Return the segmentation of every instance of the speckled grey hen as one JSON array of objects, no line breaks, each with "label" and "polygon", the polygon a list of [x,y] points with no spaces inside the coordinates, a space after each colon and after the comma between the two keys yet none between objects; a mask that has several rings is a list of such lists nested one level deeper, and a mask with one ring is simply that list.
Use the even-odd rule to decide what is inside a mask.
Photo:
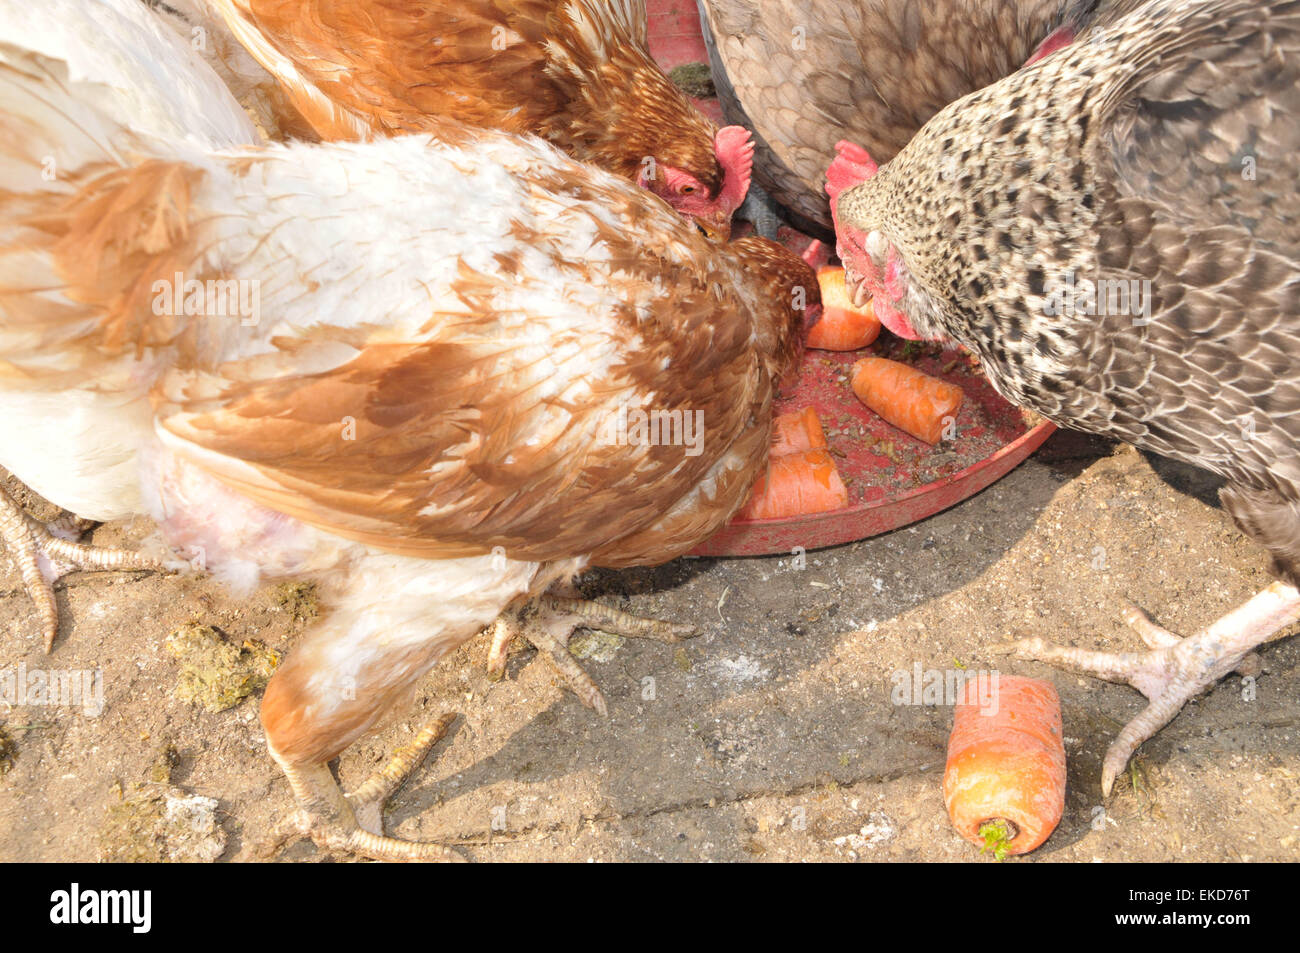
[{"label": "speckled grey hen", "polygon": [[899,0],[700,0],[715,74],[728,120],[755,130],[755,180],[806,230],[830,229],[831,221],[822,186],[837,140],[847,138],[863,144],[878,161],[889,161],[936,112],[952,101],[1001,79],[1035,56],[1049,53],[1093,22],[1135,2],[1130,0]]},{"label": "speckled grey hen", "polygon": [[829,172],[840,247],[860,297],[871,289],[881,321],[904,336],[955,339],[977,353],[1001,393],[1063,425],[1111,436],[1225,476],[1222,503],[1240,528],[1270,552],[1281,580],[1198,634],[1182,640],[1131,607],[1125,616],[1153,651],[1118,655],[1054,648],[1036,639],[1016,644],[1018,652],[1139,687],[1152,703],[1120,733],[1104,761],[1103,788],[1107,790],[1136,747],[1174,717],[1185,702],[1243,663],[1257,645],[1282,636],[1300,612],[1300,340],[1300,206],[1294,157],[1300,150],[1300,0],[1153,0],[1066,50],[946,108],[879,174],[862,153],[846,145]]}]

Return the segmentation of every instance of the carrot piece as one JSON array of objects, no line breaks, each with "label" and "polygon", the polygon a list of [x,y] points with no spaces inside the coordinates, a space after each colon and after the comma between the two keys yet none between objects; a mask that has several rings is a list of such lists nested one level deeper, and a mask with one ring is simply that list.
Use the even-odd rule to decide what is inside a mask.
[{"label": "carrot piece", "polygon": [[1059,697],[1053,685],[1047,681],[996,674],[967,681],[955,710],[943,783],[945,803],[953,826],[963,837],[977,845],[994,848],[999,859],[1006,854],[1023,854],[1043,844],[1054,830],[1063,814],[1066,779],[1066,764]]},{"label": "carrot piece", "polygon": [[864,312],[823,305],[823,311],[808,333],[805,346],[812,349],[834,351],[856,351],[867,347],[875,341],[881,331],[881,324],[875,316],[873,306],[869,303]]},{"label": "carrot piece", "polygon": [[771,457],[766,473],[755,483],[749,500],[735,518],[743,520],[769,519],[832,511],[848,507],[848,492],[827,449],[821,448]]},{"label": "carrot piece", "polygon": [[868,407],[891,424],[932,445],[938,445],[949,420],[954,420],[965,396],[960,387],[932,377],[912,367],[882,358],[865,358],[855,363],[852,376],[852,389]]},{"label": "carrot piece", "polygon": [[847,291],[844,268],[822,268],[817,273],[822,302],[822,313],[809,332],[806,343],[809,348],[837,351],[850,351],[865,348],[875,341],[882,327],[870,303],[863,308],[855,307]]},{"label": "carrot piece", "polygon": [[816,410],[809,405],[801,411],[791,412],[776,416],[773,421],[772,445],[770,453],[772,457],[810,450],[827,448],[828,444]]}]

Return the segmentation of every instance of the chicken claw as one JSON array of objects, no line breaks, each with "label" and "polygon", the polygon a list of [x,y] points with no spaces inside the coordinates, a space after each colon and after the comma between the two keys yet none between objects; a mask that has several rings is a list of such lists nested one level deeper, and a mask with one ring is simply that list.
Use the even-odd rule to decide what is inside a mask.
[{"label": "chicken claw", "polygon": [[1051,645],[1038,638],[1023,639],[1003,648],[1021,659],[1035,660],[1136,688],[1149,699],[1149,705],[1123,728],[1106,753],[1102,774],[1102,795],[1108,795],[1136,748],[1170,722],[1187,702],[1234,670],[1244,675],[1256,676],[1262,668],[1255,647],[1285,635],[1287,626],[1300,619],[1300,590],[1277,581],[1194,636],[1183,638],[1159,626],[1139,608],[1127,605],[1122,616],[1151,649],[1145,653],[1110,653]]},{"label": "chicken claw", "polygon": [[35,604],[41,624],[45,652],[50,653],[58,631],[58,610],[52,586],[57,579],[75,569],[98,571],[113,570],[160,570],[166,567],[159,561],[128,550],[90,546],[75,540],[91,523],[75,517],[61,519],[47,525],[29,517],[4,490],[0,488],[0,537],[11,554],[26,589]]},{"label": "chicken claw", "polygon": [[383,835],[382,809],[385,802],[423,761],[429,750],[441,740],[457,716],[449,713],[426,725],[413,741],[396,751],[385,766],[374,773],[353,792],[345,794],[339,787],[326,764],[300,765],[275,757],[287,776],[300,809],[284,823],[258,852],[267,855],[292,840],[308,836],[323,850],[359,855],[375,860],[393,862],[464,862],[465,858],[452,849],[433,843],[408,841]]},{"label": "chicken claw", "polygon": [[503,677],[511,640],[516,634],[539,650],[582,704],[604,716],[608,714],[606,702],[599,688],[568,650],[568,642],[577,629],[594,629],[625,637],[650,639],[667,643],[675,643],[698,635],[698,629],[691,625],[644,618],[589,600],[545,595],[518,608],[506,610],[491,626],[492,640],[487,666],[489,676],[496,679]]}]

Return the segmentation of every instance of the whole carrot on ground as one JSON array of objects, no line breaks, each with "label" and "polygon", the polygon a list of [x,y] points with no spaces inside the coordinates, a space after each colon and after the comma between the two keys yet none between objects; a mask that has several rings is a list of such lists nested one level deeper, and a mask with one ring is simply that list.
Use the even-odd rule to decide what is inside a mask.
[{"label": "whole carrot on ground", "polygon": [[943,781],[945,803],[954,828],[968,841],[993,850],[998,857],[1029,852],[1047,840],[1063,814],[1066,779],[1066,765],[1059,698],[1053,684],[1042,680],[996,674],[966,682],[956,708]]},{"label": "whole carrot on ground", "polygon": [[852,351],[867,347],[875,341],[882,327],[870,303],[862,307],[855,307],[846,289],[844,268],[819,268],[817,275],[821,295],[822,313],[809,332],[806,343],[809,348],[836,351]]},{"label": "whole carrot on ground", "polygon": [[768,468],[755,484],[748,501],[735,518],[741,520],[772,519],[838,510],[848,506],[848,491],[838,473],[817,413],[811,406],[800,411],[783,414],[774,419],[771,455]]},{"label": "whole carrot on ground", "polygon": [[960,387],[932,377],[907,365],[881,358],[869,357],[855,363],[852,375],[852,387],[857,396],[872,410],[891,424],[932,445],[938,444],[949,426],[954,423],[965,396]]}]

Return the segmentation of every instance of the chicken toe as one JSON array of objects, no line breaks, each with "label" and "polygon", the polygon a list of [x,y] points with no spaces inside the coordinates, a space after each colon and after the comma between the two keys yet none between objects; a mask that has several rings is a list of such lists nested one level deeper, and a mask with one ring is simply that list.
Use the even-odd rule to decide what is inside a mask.
[{"label": "chicken toe", "polygon": [[1016,657],[1045,662],[1062,668],[1135,687],[1149,699],[1149,705],[1123,728],[1108,750],[1103,763],[1102,792],[1107,796],[1135,750],[1172,720],[1187,702],[1233,671],[1255,676],[1261,670],[1255,647],[1287,634],[1287,626],[1300,619],[1300,590],[1277,581],[1194,636],[1183,638],[1156,625],[1145,613],[1133,606],[1125,607],[1124,620],[1135,629],[1151,649],[1145,653],[1110,653],[1050,645],[1040,638],[1023,639],[1007,647]]},{"label": "chicken toe", "polygon": [[495,679],[503,676],[511,640],[517,635],[538,649],[582,703],[603,716],[608,714],[606,702],[599,688],[568,650],[568,642],[578,629],[598,630],[625,637],[649,639],[671,644],[698,635],[696,626],[639,617],[594,601],[545,595],[518,608],[507,610],[492,625],[493,638],[488,659],[488,674]]},{"label": "chicken toe", "polygon": [[392,862],[463,862],[464,858],[452,849],[433,843],[408,841],[383,835],[382,810],[385,802],[423,761],[429,750],[443,738],[456,715],[446,714],[424,727],[412,742],[398,749],[384,766],[351,793],[345,794],[335,781],[326,763],[305,765],[276,757],[289,781],[300,808],[262,848],[262,853],[269,853],[294,839],[309,837],[324,850]]},{"label": "chicken toe", "polygon": [[51,652],[58,630],[58,612],[52,584],[72,570],[160,570],[165,568],[161,562],[146,556],[122,549],[97,547],[81,543],[75,540],[91,523],[75,517],[61,519],[47,525],[29,517],[6,492],[0,489],[0,536],[15,562],[26,590],[35,604],[41,625],[45,652]]}]

